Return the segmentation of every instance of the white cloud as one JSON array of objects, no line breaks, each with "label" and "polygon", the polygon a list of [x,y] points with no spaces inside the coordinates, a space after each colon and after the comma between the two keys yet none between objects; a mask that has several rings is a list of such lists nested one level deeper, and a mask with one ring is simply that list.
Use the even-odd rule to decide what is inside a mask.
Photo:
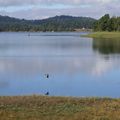
[{"label": "white cloud", "polygon": [[113,63],[109,61],[107,61],[100,59],[102,60],[97,60],[92,71],[92,74],[98,76],[100,76],[104,73],[109,70],[113,67]]},{"label": "white cloud", "polygon": [[91,17],[98,18],[107,13],[109,13],[112,15],[120,15],[119,9],[120,7],[120,0],[23,0],[25,1],[17,0],[0,0],[0,14],[5,15],[9,15],[14,17],[30,19],[40,19],[53,16],[57,15],[61,15],[66,14],[64,15],[82,16],[87,16]]},{"label": "white cloud", "polygon": [[119,0],[83,0],[85,1],[81,0],[23,0],[25,1],[17,0],[0,0],[0,6],[13,6],[18,5],[16,6],[25,5],[31,5],[35,4],[33,5],[44,4],[48,5],[55,4],[70,4],[74,5],[87,4],[96,4],[100,3],[98,4],[103,3],[117,2]]}]

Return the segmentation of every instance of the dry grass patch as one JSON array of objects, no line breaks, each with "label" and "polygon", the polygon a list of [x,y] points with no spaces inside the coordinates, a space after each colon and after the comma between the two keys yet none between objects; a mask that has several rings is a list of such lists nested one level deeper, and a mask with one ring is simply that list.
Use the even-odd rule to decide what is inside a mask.
[{"label": "dry grass patch", "polygon": [[36,96],[22,96],[20,97],[0,97],[0,120],[120,120],[120,99],[99,98],[72,98],[56,97]]}]

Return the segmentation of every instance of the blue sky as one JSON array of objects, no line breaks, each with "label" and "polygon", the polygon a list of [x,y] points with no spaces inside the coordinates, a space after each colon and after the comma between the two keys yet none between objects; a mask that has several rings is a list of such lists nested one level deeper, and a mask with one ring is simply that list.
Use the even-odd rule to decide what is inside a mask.
[{"label": "blue sky", "polygon": [[29,19],[41,19],[51,17],[57,15],[65,15],[80,16],[84,16],[98,18],[107,13],[108,13],[112,16],[120,16],[119,7],[120,9],[120,0],[22,0],[0,0],[0,14],[3,15],[7,15],[13,17]]}]

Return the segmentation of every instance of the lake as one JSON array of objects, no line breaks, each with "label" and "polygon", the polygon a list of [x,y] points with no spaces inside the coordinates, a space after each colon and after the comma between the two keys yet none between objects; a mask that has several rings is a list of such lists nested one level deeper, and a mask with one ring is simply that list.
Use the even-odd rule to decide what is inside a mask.
[{"label": "lake", "polygon": [[[118,39],[114,40],[85,38],[79,36],[88,33],[82,32],[84,33],[75,32],[60,32],[56,33],[44,32],[46,33],[38,32],[34,33],[20,32],[16,33],[12,32],[1,32],[0,35],[0,96],[5,96],[26,95],[30,95],[34,94],[43,95],[47,92],[49,92],[51,96],[62,96],[85,97],[90,97],[94,96],[99,97],[111,97],[120,98],[120,92],[119,94],[120,88],[120,40]],[[46,74],[49,74],[49,78],[47,78]]]}]

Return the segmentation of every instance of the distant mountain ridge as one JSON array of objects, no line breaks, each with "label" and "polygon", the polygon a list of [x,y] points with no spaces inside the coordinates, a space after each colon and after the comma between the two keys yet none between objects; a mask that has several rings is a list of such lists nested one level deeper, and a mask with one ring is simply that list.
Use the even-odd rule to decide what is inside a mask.
[{"label": "distant mountain ridge", "polygon": [[89,29],[93,28],[93,25],[96,20],[92,18],[88,17],[80,17],[66,16],[64,15],[52,17],[46,19],[38,20],[30,20],[20,19],[12,17],[6,16],[1,16],[0,14],[0,31],[74,31],[76,29],[87,28]]}]

